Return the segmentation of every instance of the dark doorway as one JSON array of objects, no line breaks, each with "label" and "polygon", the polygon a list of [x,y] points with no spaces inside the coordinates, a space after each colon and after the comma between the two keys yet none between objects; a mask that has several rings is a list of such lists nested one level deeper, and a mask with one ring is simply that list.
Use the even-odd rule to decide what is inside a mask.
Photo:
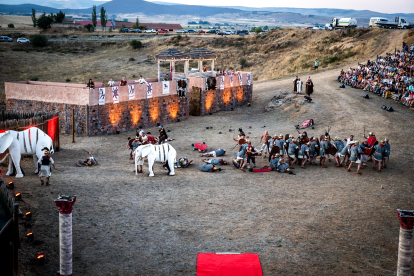
[{"label": "dark doorway", "polygon": [[191,94],[190,111],[190,115],[195,116],[200,116],[200,109],[201,93],[201,89],[198,87],[194,87],[193,85]]}]

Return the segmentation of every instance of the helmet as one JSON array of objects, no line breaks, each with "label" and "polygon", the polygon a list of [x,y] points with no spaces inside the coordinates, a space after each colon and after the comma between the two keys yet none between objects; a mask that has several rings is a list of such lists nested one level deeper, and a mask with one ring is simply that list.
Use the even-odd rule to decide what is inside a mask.
[{"label": "helmet", "polygon": [[296,142],[297,141],[294,137],[292,140],[292,142]]},{"label": "helmet", "polygon": [[251,143],[251,141],[250,140],[246,140],[246,143],[250,145]]},{"label": "helmet", "polygon": [[311,142],[308,142],[307,145],[310,146],[311,146]]},{"label": "helmet", "polygon": [[184,163],[186,161],[182,158],[180,158],[179,161],[180,163]]},{"label": "helmet", "polygon": [[329,136],[325,136],[325,139],[329,139]]},{"label": "helmet", "polygon": [[288,168],[285,170],[289,172],[290,170],[290,168]]},{"label": "helmet", "polygon": [[293,135],[289,135],[289,138],[293,138]]},{"label": "helmet", "polygon": [[384,144],[384,140],[382,140],[381,139],[380,144]]},{"label": "helmet", "polygon": [[387,142],[390,140],[387,138],[385,138],[384,141]]},{"label": "helmet", "polygon": [[280,156],[279,152],[278,154],[277,152],[275,155],[276,158],[279,158]]},{"label": "helmet", "polygon": [[135,140],[139,140],[139,138],[141,137],[137,136],[136,135]]},{"label": "helmet", "polygon": [[277,133],[276,135],[275,133],[274,137],[278,137]]},{"label": "helmet", "polygon": [[373,134],[373,132],[369,132],[369,136],[372,136]]},{"label": "helmet", "polygon": [[359,141],[355,141],[355,145],[359,145]]},{"label": "helmet", "polygon": [[279,138],[283,138],[283,134],[281,134],[280,133]]},{"label": "helmet", "polygon": [[49,150],[45,150],[44,153],[45,155],[49,155],[50,154]]},{"label": "helmet", "polygon": [[335,141],[338,141],[339,139],[339,137],[335,137]]}]

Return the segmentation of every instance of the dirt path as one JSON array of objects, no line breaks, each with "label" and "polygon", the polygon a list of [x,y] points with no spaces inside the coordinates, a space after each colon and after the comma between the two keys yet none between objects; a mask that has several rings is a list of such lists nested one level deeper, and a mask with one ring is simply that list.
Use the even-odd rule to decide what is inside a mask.
[{"label": "dirt path", "polygon": [[[412,141],[414,130],[410,125],[414,118],[412,111],[385,99],[373,96],[368,100],[362,98],[363,90],[339,89],[336,80],[338,69],[311,74],[315,84],[314,103],[297,108],[291,107],[265,112],[264,106],[278,90],[291,89],[292,78],[255,83],[253,106],[203,117],[192,117],[186,121],[165,126],[176,140],[171,143],[176,149],[179,156],[186,156],[195,163],[186,169],[178,170],[176,176],[169,178],[159,164],[155,166],[155,178],[149,178],[146,174],[135,176],[125,146],[128,136],[133,136],[134,132],[104,137],[79,138],[76,144],[70,144],[70,137],[62,137],[62,150],[53,156],[62,171],[53,173],[51,187],[40,187],[38,179],[30,173],[32,169],[31,159],[24,159],[22,165],[29,175],[14,182],[24,198],[23,211],[30,205],[34,216],[34,226],[29,230],[35,233],[37,245],[22,240],[21,260],[24,275],[52,275],[58,270],[58,212],[52,201],[60,194],[76,194],[78,198],[73,212],[74,273],[80,275],[195,275],[197,252],[258,252],[265,275],[392,275],[396,271],[399,224],[395,208],[412,209],[414,174],[412,170],[413,150],[407,141]],[[353,133],[361,142],[364,125],[367,131],[374,131],[379,139],[386,137],[391,141],[392,153],[389,167],[380,174],[367,167],[361,176],[329,164],[327,170],[316,166],[296,170],[296,175],[269,173],[242,173],[229,166],[221,173],[200,173],[201,159],[191,148],[192,143],[205,142],[213,149],[220,147],[227,149],[227,158],[231,158],[234,134],[227,129],[241,127],[250,134],[253,144],[258,146],[258,138],[266,128],[271,133],[295,133],[294,125],[311,118],[317,123],[314,130],[308,129],[308,135],[322,135],[330,125],[333,136],[346,137]],[[82,148],[93,151],[101,163],[92,168],[78,168],[74,166],[76,160],[85,157]],[[33,266],[32,259],[41,250],[48,256],[44,267]],[[391,105],[396,111],[390,114],[379,107],[384,104]],[[262,157],[257,159],[259,167],[266,164]],[[21,231],[29,231],[22,224]]]}]

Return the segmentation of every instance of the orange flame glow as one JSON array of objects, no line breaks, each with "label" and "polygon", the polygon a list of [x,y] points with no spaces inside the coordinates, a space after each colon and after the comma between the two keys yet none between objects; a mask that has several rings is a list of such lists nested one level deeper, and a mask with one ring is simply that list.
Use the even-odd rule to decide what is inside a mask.
[{"label": "orange flame glow", "polygon": [[173,103],[169,106],[169,110],[171,118],[174,119],[177,117],[177,112],[178,114],[179,107],[178,103]]},{"label": "orange flame glow", "polygon": [[152,119],[154,122],[158,119],[159,115],[159,106],[157,101],[153,101],[152,106],[150,108],[150,115]]},{"label": "orange flame glow", "polygon": [[111,109],[109,115],[110,123],[114,125],[115,124],[119,122],[121,116],[121,112],[116,108],[117,109]]},{"label": "orange flame glow", "polygon": [[209,111],[213,103],[214,99],[214,94],[213,92],[215,91],[207,91],[206,95],[205,104],[206,111]]},{"label": "orange flame glow", "polygon": [[134,108],[134,109],[130,111],[130,113],[132,121],[133,124],[136,125],[141,117],[142,112],[143,111],[137,108]]},{"label": "orange flame glow", "polygon": [[229,89],[225,89],[223,92],[223,102],[226,104],[230,101],[231,97],[231,90]]},{"label": "orange flame glow", "polygon": [[244,92],[243,94],[243,89],[242,87],[238,87],[236,94],[236,97],[238,101],[242,101],[243,100]]}]

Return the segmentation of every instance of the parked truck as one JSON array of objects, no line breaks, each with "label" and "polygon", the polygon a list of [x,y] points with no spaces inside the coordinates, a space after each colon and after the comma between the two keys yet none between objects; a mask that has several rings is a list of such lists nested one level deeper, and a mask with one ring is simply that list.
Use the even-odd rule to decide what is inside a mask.
[{"label": "parked truck", "polygon": [[394,21],[391,21],[386,18],[378,18],[376,17],[370,18],[370,25],[369,23],[370,28],[374,27],[378,27],[396,29],[405,29],[413,27],[403,18],[401,18],[398,16],[396,17],[395,17]]},{"label": "parked truck", "polygon": [[353,27],[353,28],[357,27],[357,20],[353,18],[343,18],[337,19],[339,18],[333,18],[332,21],[332,23],[328,24],[325,25],[325,29],[332,30],[340,28],[349,28]]}]

